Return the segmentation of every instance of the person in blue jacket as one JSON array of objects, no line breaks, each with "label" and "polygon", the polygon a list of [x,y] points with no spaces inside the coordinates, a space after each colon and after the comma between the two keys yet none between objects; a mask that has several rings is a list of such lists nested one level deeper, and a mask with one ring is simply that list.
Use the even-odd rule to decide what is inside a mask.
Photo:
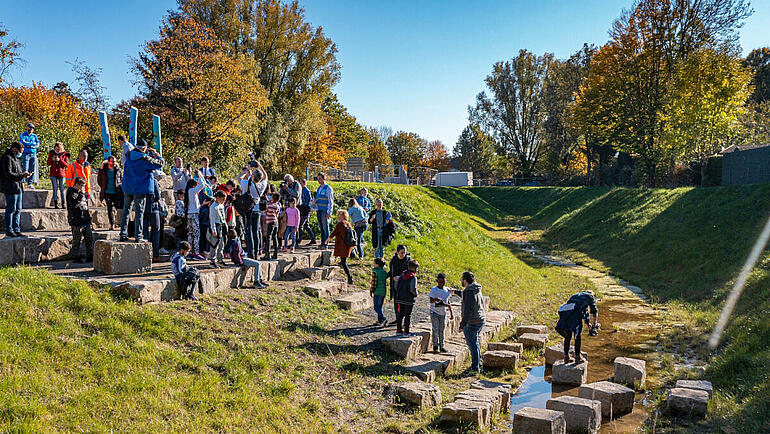
[{"label": "person in blue jacket", "polygon": [[598,312],[595,301],[595,297],[592,291],[586,290],[572,295],[565,304],[561,305],[558,311],[559,315],[559,319],[555,328],[558,333],[564,337],[564,359],[565,363],[571,363],[570,352],[570,341],[574,336],[576,363],[582,363],[581,350],[581,337],[584,321],[589,325],[589,312],[591,317],[590,326],[590,334],[594,334],[597,329],[597,322]]},{"label": "person in blue jacket", "polygon": [[163,168],[164,161],[154,149],[147,150],[147,142],[143,139],[139,139],[134,149],[129,152],[124,168],[122,187],[124,194],[124,205],[121,219],[120,238],[122,242],[128,241],[128,225],[132,206],[135,213],[135,234],[136,242],[143,242],[143,225],[146,205],[154,193],[155,183],[152,172]]},{"label": "person in blue jacket", "polygon": [[20,134],[20,141],[23,146],[22,163],[22,170],[31,173],[25,180],[26,185],[31,188],[33,184],[38,184],[38,164],[37,151],[39,147],[39,141],[37,136],[34,132],[36,127],[31,123],[26,124],[26,130]]}]

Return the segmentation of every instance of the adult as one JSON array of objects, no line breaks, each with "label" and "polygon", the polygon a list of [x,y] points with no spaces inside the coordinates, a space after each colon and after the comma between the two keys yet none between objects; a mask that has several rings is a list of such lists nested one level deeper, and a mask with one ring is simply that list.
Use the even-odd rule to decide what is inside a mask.
[{"label": "adult", "polygon": [[462,272],[461,281],[464,288],[461,293],[462,301],[462,314],[459,329],[463,331],[468,348],[471,355],[471,362],[470,373],[479,374],[483,372],[479,339],[479,335],[484,326],[486,315],[484,307],[481,285],[476,282],[474,274],[470,271]]},{"label": "adult", "polygon": [[[395,284],[397,279],[404,271],[408,269],[408,263],[412,259],[405,245],[399,244],[394,254],[389,263],[389,267],[387,277],[390,277],[390,297],[393,301],[395,298],[396,286]],[[394,308],[396,312],[398,308],[397,304],[394,300]]]},{"label": "adult", "polygon": [[[123,135],[118,135],[118,143],[121,148],[121,161],[126,161],[129,155],[130,151],[134,149],[134,145],[127,141]],[[125,167],[125,162],[124,165]]]},{"label": "adult", "polygon": [[284,177],[284,181],[285,182],[281,183],[280,190],[281,199],[286,207],[288,206],[290,198],[295,198],[298,207],[301,203],[301,195],[302,187],[294,178],[291,174],[286,174]]},{"label": "adult", "polygon": [[242,195],[250,195],[254,204],[249,214],[243,216],[248,258],[257,259],[262,246],[262,237],[260,201],[265,192],[268,183],[267,174],[260,162],[255,161],[251,164],[251,170],[248,168],[244,169],[239,178],[239,182]]},{"label": "adult", "polygon": [[122,186],[124,197],[123,209],[121,218],[120,241],[128,242],[128,226],[132,207],[134,212],[135,230],[135,242],[143,242],[143,227],[145,210],[147,202],[154,192],[154,182],[153,171],[162,169],[164,161],[153,148],[148,151],[147,142],[143,139],[139,139],[134,149],[128,153],[128,157],[124,167]]},{"label": "adult", "polygon": [[203,183],[194,178],[202,179],[200,172],[197,172],[197,176],[189,180],[184,192],[184,206],[187,223],[188,241],[191,247],[188,258],[196,260],[201,260],[206,259],[200,253],[200,219],[199,221],[200,205],[199,194],[203,188]]},{"label": "adult", "polygon": [[90,163],[88,160],[88,150],[82,149],[78,154],[77,158],[67,168],[65,175],[65,182],[68,187],[74,187],[75,178],[79,177],[85,180],[84,192],[90,200],[90,182],[92,170]]},{"label": "adult", "polygon": [[22,169],[31,174],[26,177],[25,181],[30,188],[39,182],[38,175],[38,163],[37,152],[40,145],[37,135],[34,132],[36,127],[31,123],[26,124],[26,130],[20,134],[20,141],[23,146],[22,163]]},{"label": "adult", "polygon": [[417,296],[417,282],[416,275],[419,265],[416,261],[410,260],[407,265],[407,270],[403,271],[400,275],[396,277],[395,294],[394,300],[395,304],[397,335],[403,334],[410,337],[410,330],[411,316],[415,300]]},{"label": "adult", "polygon": [[315,235],[309,223],[309,216],[311,209],[312,194],[306,185],[306,179],[300,179],[299,182],[301,186],[301,201],[298,206],[300,213],[300,220],[298,232],[298,243],[302,241],[304,231],[308,232],[311,239],[308,245],[313,245],[316,243],[315,239]]},{"label": "adult", "polygon": [[97,175],[97,182],[100,187],[99,200],[106,202],[110,230],[114,230],[115,224],[114,219],[115,210],[122,207],[122,194],[120,191],[122,180],[121,171],[117,164],[116,159],[111,155],[108,159],[104,161]]},{"label": "adult", "polygon": [[5,195],[6,205],[5,217],[6,233],[6,237],[12,238],[22,236],[20,229],[20,215],[22,208],[22,200],[23,188],[22,181],[31,174],[22,170],[22,151],[23,147],[20,142],[13,142],[10,146],[0,158],[0,191]]},{"label": "adult", "polygon": [[143,238],[148,239],[152,243],[153,249],[153,262],[160,262],[160,245],[164,219],[168,212],[166,205],[161,196],[157,178],[153,176],[153,194],[148,197],[148,201],[144,215],[143,227],[145,236]]},{"label": "adult", "polygon": [[368,191],[366,187],[362,187],[359,191],[359,196],[355,197],[357,202],[364,210],[367,214],[371,211],[372,207],[371,201],[368,197]]},{"label": "adult", "polygon": [[52,184],[54,208],[58,208],[59,199],[61,198],[62,205],[62,209],[66,208],[65,191],[67,187],[64,182],[66,175],[67,168],[69,165],[69,154],[65,152],[62,142],[56,142],[53,148],[49,153],[47,159],[47,165],[50,166],[49,175]]},{"label": "adult", "polygon": [[356,252],[359,259],[364,259],[364,254],[362,243],[363,235],[367,227],[367,216],[364,210],[355,199],[350,199],[348,213],[356,234]]},{"label": "adult", "polygon": [[[85,192],[86,180],[77,176],[66,192],[66,200],[68,219],[72,234],[72,241],[70,253],[70,257],[76,263],[93,262],[93,233],[91,225],[91,217],[88,206],[88,198]],[[85,243],[86,257],[84,261],[79,252],[81,241],[81,237]]]},{"label": "adult", "polygon": [[590,314],[590,330],[589,334],[595,333],[598,315],[598,311],[596,305],[594,295],[592,291],[588,290],[582,292],[576,293],[571,296],[566,303],[559,307],[559,319],[556,326],[556,330],[564,339],[564,359],[567,364],[572,362],[570,355],[570,341],[574,336],[576,363],[582,363],[581,350],[583,322],[589,323],[589,312]]},{"label": "adult", "polygon": [[347,276],[347,280],[348,284],[353,284],[353,281],[351,273],[347,263],[347,260],[356,246],[347,244],[347,236],[348,230],[353,230],[352,226],[349,222],[349,216],[347,211],[343,210],[338,210],[337,215],[337,223],[334,230],[330,235],[335,238],[335,242],[333,254],[336,257],[340,258],[340,265]]},{"label": "adult", "polygon": [[316,192],[314,202],[317,208],[317,218],[321,233],[321,242],[320,249],[327,249],[328,247],[327,243],[330,236],[329,220],[334,207],[333,188],[326,183],[325,173],[318,173],[317,180],[320,184]]},{"label": "adult", "polygon": [[170,170],[170,174],[173,182],[173,190],[175,191],[184,190],[191,175],[188,169],[183,166],[183,161],[181,157],[176,157],[173,162],[173,166]]},{"label": "adult", "polygon": [[377,199],[375,203],[375,209],[371,210],[369,214],[368,221],[371,225],[371,231],[372,243],[374,250],[375,258],[383,258],[385,246],[389,244],[393,237],[395,231],[395,227],[392,221],[390,212],[383,208],[383,200]]},{"label": "adult", "polygon": [[216,172],[215,172],[214,168],[210,167],[209,164],[209,159],[207,156],[203,156],[200,161],[201,165],[200,171],[206,179],[208,179],[213,176],[216,176]]}]

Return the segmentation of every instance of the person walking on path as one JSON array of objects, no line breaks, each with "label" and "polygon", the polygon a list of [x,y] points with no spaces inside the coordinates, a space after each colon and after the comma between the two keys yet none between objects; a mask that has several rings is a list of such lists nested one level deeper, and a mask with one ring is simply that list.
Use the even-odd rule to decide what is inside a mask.
[{"label": "person walking on path", "polygon": [[22,163],[21,161],[23,145],[19,142],[13,142],[10,146],[0,158],[0,190],[5,196],[6,203],[5,218],[5,223],[6,229],[5,234],[7,238],[19,237],[23,236],[20,230],[20,215],[22,208],[23,180],[31,174],[22,169]]},{"label": "person walking on path", "polygon": [[367,226],[367,215],[363,207],[354,199],[350,199],[348,212],[356,234],[356,238],[357,242],[355,251],[359,259],[364,259],[364,253],[362,244],[363,242],[363,234],[365,233]]},{"label": "person walking on path", "polygon": [[371,211],[372,207],[371,201],[368,197],[368,191],[366,187],[362,187],[359,192],[359,196],[355,197],[356,202],[362,207],[367,215]]},{"label": "person walking on path", "polygon": [[408,252],[406,246],[400,244],[390,261],[389,266],[388,276],[391,280],[390,285],[390,298],[395,299],[395,279],[399,276],[407,269],[408,263],[412,258]]},{"label": "person walking on path", "polygon": [[372,225],[371,229],[372,245],[374,249],[374,254],[376,258],[384,258],[384,249],[389,244],[393,237],[395,231],[395,227],[392,221],[390,213],[383,208],[383,203],[381,199],[377,199],[375,203],[376,208],[369,212],[368,222]]},{"label": "person walking on path", "polygon": [[124,195],[124,201],[121,219],[120,236],[119,240],[123,242],[128,241],[128,225],[132,206],[135,214],[134,218],[135,224],[135,236],[136,242],[142,242],[144,233],[143,229],[144,217],[146,206],[154,192],[155,181],[153,176],[153,172],[162,168],[164,163],[162,159],[154,149],[147,150],[147,142],[141,138],[134,149],[130,151],[124,168],[122,187]]},{"label": "person walking on path", "polygon": [[417,296],[417,280],[416,275],[419,265],[416,260],[410,260],[407,266],[407,270],[403,271],[396,279],[395,309],[396,317],[397,335],[410,336],[410,330],[411,314],[413,309],[414,301]]},{"label": "person walking on path", "polygon": [[590,334],[595,332],[597,324],[598,313],[593,292],[589,290],[572,295],[565,304],[561,305],[558,311],[559,315],[559,319],[555,328],[558,333],[564,338],[564,358],[565,364],[571,363],[570,350],[571,339],[574,337],[576,363],[582,363],[581,348],[582,341],[581,337],[584,321],[589,325],[589,312],[590,314]]},{"label": "person walking on path", "polygon": [[320,249],[327,249],[328,247],[327,243],[330,236],[330,229],[329,222],[334,206],[333,190],[331,186],[326,183],[325,173],[318,173],[317,178],[320,185],[317,189],[314,202],[317,208],[317,218],[321,233],[321,242]]},{"label": "person walking on path", "polygon": [[474,274],[470,270],[462,273],[461,281],[464,289],[461,293],[462,301],[462,315],[459,329],[463,331],[468,348],[471,355],[471,362],[470,373],[481,374],[483,370],[481,359],[481,355],[479,335],[483,328],[486,317],[481,289],[481,285],[476,282]]},{"label": "person walking on path", "polygon": [[59,199],[61,199],[61,209],[66,208],[65,191],[67,187],[64,181],[66,176],[67,167],[69,166],[69,154],[65,152],[62,142],[56,142],[53,149],[49,153],[47,159],[47,164],[50,168],[49,175],[52,184],[54,208],[58,209]]},{"label": "person walking on path", "polygon": [[26,124],[26,130],[20,134],[20,141],[23,146],[22,165],[23,170],[30,174],[24,179],[30,189],[39,182],[38,169],[38,163],[37,152],[40,145],[37,135],[34,132],[36,127],[31,123]]},{"label": "person walking on path", "polygon": [[253,205],[249,213],[243,216],[247,250],[247,255],[253,259],[257,259],[262,247],[262,233],[261,228],[262,216],[262,212],[260,208],[260,203],[267,188],[268,180],[267,174],[262,165],[258,162],[250,163],[252,170],[245,169],[241,174],[239,183],[242,195],[250,195],[253,200]]},{"label": "person walking on path", "polygon": [[436,278],[436,286],[431,288],[428,295],[430,300],[430,315],[432,330],[433,352],[446,352],[444,345],[446,318],[446,308],[448,307],[450,320],[453,319],[453,315],[452,308],[448,301],[451,294],[451,289],[445,289],[446,277],[444,273],[439,273]]},{"label": "person walking on path", "polygon": [[315,245],[315,235],[309,223],[309,217],[311,210],[312,195],[309,189],[307,188],[305,179],[300,179],[299,182],[301,186],[301,202],[297,205],[300,212],[300,220],[298,234],[298,243],[301,243],[305,231],[309,232],[310,238],[309,245]]},{"label": "person walking on path", "polygon": [[374,258],[374,267],[372,273],[372,281],[370,289],[370,294],[373,298],[373,308],[378,317],[375,326],[383,327],[387,324],[387,320],[383,312],[383,306],[385,298],[387,295],[387,272],[385,269],[385,261],[381,258]]},{"label": "person walking on path", "polygon": [[97,176],[97,182],[100,187],[99,200],[106,202],[110,230],[114,230],[115,222],[115,210],[122,207],[122,190],[120,190],[122,179],[121,171],[116,162],[114,156],[110,156],[102,165]]},{"label": "person walking on path", "polygon": [[355,232],[352,226],[349,222],[349,216],[346,210],[338,210],[337,215],[337,223],[334,230],[330,235],[330,237],[334,237],[335,241],[333,256],[340,258],[340,265],[347,276],[347,280],[348,284],[352,284],[353,280],[347,261],[355,247],[355,242],[351,245],[347,244],[350,242],[348,231]]},{"label": "person walking on path", "polygon": [[[74,181],[73,186],[69,187],[66,192],[66,200],[68,219],[73,238],[71,246],[70,255],[74,263],[93,262],[93,234],[91,224],[91,217],[88,206],[88,199],[85,193],[85,187],[86,183],[85,179],[77,177]],[[84,261],[79,252],[81,241],[81,236],[85,243],[86,257]]]},{"label": "person walking on path", "polygon": [[88,160],[88,151],[82,148],[79,152],[76,160],[69,164],[65,173],[65,182],[68,187],[73,187],[75,178],[79,177],[85,179],[85,186],[84,191],[88,199],[90,199],[90,184],[92,169],[89,161]]}]

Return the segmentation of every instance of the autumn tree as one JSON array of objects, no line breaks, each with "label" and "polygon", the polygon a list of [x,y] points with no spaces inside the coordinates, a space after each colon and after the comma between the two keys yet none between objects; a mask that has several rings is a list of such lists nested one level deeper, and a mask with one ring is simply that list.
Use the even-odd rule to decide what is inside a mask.
[{"label": "autumn tree", "polygon": [[106,93],[107,89],[101,83],[102,68],[92,68],[85,62],[77,58],[71,62],[67,62],[71,67],[72,71],[75,75],[79,87],[74,94],[83,104],[94,112],[107,110],[109,103],[109,97]]},{"label": "autumn tree", "polygon": [[451,161],[446,147],[440,140],[435,140],[427,143],[421,163],[422,167],[423,166],[441,171],[446,171],[451,169]]},{"label": "autumn tree", "polygon": [[369,138],[367,146],[367,155],[366,162],[367,170],[374,171],[376,166],[383,165],[391,165],[392,163],[391,159],[388,153],[388,150],[378,131],[379,128],[367,128],[367,134]]},{"label": "autumn tree", "polygon": [[488,178],[494,175],[496,171],[498,157],[495,152],[495,144],[493,138],[485,134],[479,126],[471,124],[465,127],[458,139],[457,143],[454,149],[454,155],[459,170],[473,172],[475,177],[480,178]]},{"label": "autumn tree", "polygon": [[770,102],[770,47],[763,47],[752,50],[746,58],[743,65],[752,71],[753,75],[751,83],[754,89],[750,99],[756,104],[760,105],[766,102]]},{"label": "autumn tree", "polygon": [[10,69],[16,65],[18,65],[21,60],[20,56],[20,52],[22,45],[19,41],[9,38],[7,30],[0,24],[0,84],[2,84]]},{"label": "autumn tree", "polygon": [[423,158],[427,144],[427,142],[415,133],[411,133],[400,131],[388,138],[386,145],[389,154],[393,164],[402,165],[406,165],[412,167],[418,167]]}]

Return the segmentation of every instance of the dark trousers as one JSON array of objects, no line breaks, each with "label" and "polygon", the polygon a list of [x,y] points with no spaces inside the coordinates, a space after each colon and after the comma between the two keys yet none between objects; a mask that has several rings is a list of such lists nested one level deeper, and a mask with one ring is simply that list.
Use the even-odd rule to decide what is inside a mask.
[{"label": "dark trousers", "polygon": [[114,215],[117,208],[116,204],[119,203],[118,193],[105,193],[105,200],[107,208],[109,225],[113,226],[115,223],[115,217]]},{"label": "dark trousers", "polygon": [[267,235],[265,239],[265,255],[269,257],[270,251],[271,243],[272,241],[274,251],[273,254],[273,258],[277,257],[279,248],[278,237],[278,223],[276,222],[274,223],[268,223],[267,228]]},{"label": "dark trousers", "polygon": [[340,260],[340,265],[341,267],[344,271],[348,279],[348,281],[352,281],[352,276],[349,267],[347,263],[347,257],[341,257]]},{"label": "dark trousers", "polygon": [[[580,323],[574,337],[575,354],[577,358],[581,353],[581,347],[582,341],[581,336],[582,334],[583,324],[581,321]],[[564,350],[565,358],[569,358],[570,348],[570,342],[572,337],[572,333],[568,333],[565,337],[563,346]]]},{"label": "dark trousers", "polygon": [[154,213],[150,211],[145,213],[144,220],[144,229],[145,235],[142,237],[152,242],[153,250],[153,257],[155,258],[159,257],[159,253],[161,238],[161,217],[159,213]]},{"label": "dark trousers", "polygon": [[205,226],[201,224],[200,227],[200,235],[201,233],[199,244],[199,248],[201,253],[206,252],[208,252],[210,248],[206,235],[209,229],[209,224],[205,225]]},{"label": "dark trousers", "polygon": [[304,231],[307,231],[309,233],[311,241],[315,243],[315,235],[309,223],[310,208],[305,205],[299,206],[300,214],[300,219],[298,231],[298,235],[297,242],[299,243],[303,240]]},{"label": "dark trousers", "polygon": [[412,304],[403,304],[396,302],[395,305],[396,315],[397,333],[409,333],[410,329],[410,323],[413,306]]},{"label": "dark trousers", "polygon": [[79,256],[81,237],[85,243],[86,258],[90,260],[93,256],[93,232],[90,224],[86,226],[71,226],[72,238],[73,236],[70,254],[71,258],[75,258]]},{"label": "dark trousers", "polygon": [[261,216],[261,212],[256,211],[252,211],[250,216],[244,218],[245,221],[247,252],[251,258],[256,259],[262,247]]},{"label": "dark trousers", "polygon": [[186,277],[184,273],[179,274],[175,275],[175,279],[180,292],[183,297],[188,298],[193,295],[194,290],[196,285],[197,285],[199,289],[199,293],[203,293],[202,284],[200,279],[190,279]]}]

